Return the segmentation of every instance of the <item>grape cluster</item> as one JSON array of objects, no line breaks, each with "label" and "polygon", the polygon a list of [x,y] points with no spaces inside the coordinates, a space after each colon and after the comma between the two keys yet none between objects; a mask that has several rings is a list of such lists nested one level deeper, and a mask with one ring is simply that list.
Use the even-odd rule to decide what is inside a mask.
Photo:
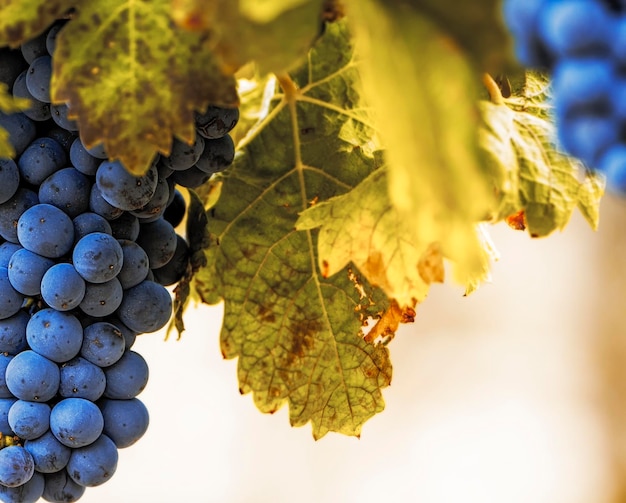
[{"label": "grape cluster", "polygon": [[43,34],[16,49],[0,48],[0,78],[16,96],[29,98],[33,105],[22,113],[0,114],[0,125],[8,131],[16,159],[0,158],[0,501],[7,502],[70,502],[78,500],[88,487],[103,484],[116,472],[119,449],[133,445],[146,431],[149,420],[147,409],[137,397],[148,382],[148,365],[142,356],[131,348],[137,335],[162,329],[171,317],[172,301],[166,286],[176,284],[187,268],[189,249],[186,240],[174,230],[184,218],[187,204],[177,186],[196,187],[233,162],[234,144],[228,133],[238,120],[238,110],[211,106],[196,116],[197,138],[192,146],[175,140],[170,157],[158,157],[144,176],[132,176],[119,161],[110,161],[101,145],[87,149],[79,137],[76,123],[68,117],[66,105],[50,104],[50,78],[56,36],[66,21],[59,21]]},{"label": "grape cluster", "polygon": [[505,20],[514,38],[517,58],[526,67],[546,70],[551,73],[554,110],[559,144],[565,151],[583,161],[589,167],[605,174],[608,188],[619,194],[626,195],[626,0],[505,0],[503,7]]}]

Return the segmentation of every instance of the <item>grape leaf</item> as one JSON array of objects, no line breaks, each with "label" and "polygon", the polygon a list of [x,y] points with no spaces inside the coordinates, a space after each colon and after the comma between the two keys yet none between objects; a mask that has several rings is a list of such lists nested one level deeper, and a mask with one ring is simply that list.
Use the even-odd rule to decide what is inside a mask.
[{"label": "grape leaf", "polygon": [[224,320],[221,335],[221,349],[226,358],[238,357],[238,374],[241,393],[252,392],[257,407],[264,412],[274,412],[287,401],[291,425],[298,426],[311,421],[315,439],[331,431],[358,436],[365,421],[384,407],[381,391],[391,380],[391,365],[386,345],[365,341],[361,328],[368,316],[380,317],[390,304],[384,295],[348,267],[328,279],[317,268],[317,231],[295,231],[294,226],[300,211],[315,203],[350,190],[378,167],[378,159],[370,145],[372,132],[357,92],[358,73],[351,49],[351,41],[344,23],[333,23],[311,51],[307,65],[281,78],[283,91],[276,94],[268,115],[243,139],[236,162],[223,174],[220,200],[209,212],[209,229],[218,243],[207,250],[207,266],[197,274],[198,293],[205,302],[216,303],[224,299]]},{"label": "grape leaf", "polygon": [[398,218],[410,220],[415,228],[415,236],[419,243],[439,242],[443,254],[453,260],[455,278],[464,285],[483,272],[485,253],[476,237],[475,224],[487,216],[494,203],[489,172],[485,169],[479,150],[477,133],[479,116],[476,106],[479,93],[479,75],[468,56],[452,38],[412,4],[395,2],[385,3],[375,0],[361,0],[348,12],[352,19],[358,49],[363,56],[363,87],[366,100],[374,108],[388,167],[389,199],[399,213]]},{"label": "grape leaf", "polygon": [[532,237],[546,236],[557,229],[563,229],[569,221],[574,210],[577,206],[593,228],[597,227],[599,202],[604,189],[603,178],[584,170],[579,161],[558,151],[553,142],[555,135],[553,124],[539,115],[515,110],[504,104],[498,105],[488,102],[481,103],[485,125],[481,133],[481,141],[488,163],[494,174],[495,185],[499,192],[500,202],[492,220],[497,221],[521,213],[523,221],[519,228],[526,228]]},{"label": "grape leaf", "polygon": [[269,72],[284,72],[301,63],[320,31],[322,23],[321,14],[324,0],[266,0],[224,0],[212,2],[209,7],[203,0],[172,0],[173,17],[183,27],[199,31],[210,30],[215,40],[211,40],[211,50],[220,56],[223,66],[233,72],[249,61],[255,61],[262,74]]},{"label": "grape leaf", "polygon": [[404,218],[389,200],[387,186],[388,170],[381,167],[351,191],[310,207],[302,213],[296,224],[298,230],[312,229],[321,226],[319,237],[319,263],[325,275],[332,276],[352,261],[371,283],[380,286],[390,298],[395,299],[400,306],[412,306],[426,298],[431,282],[444,282],[443,255],[437,243],[420,241],[420,234],[412,220]]},{"label": "grape leaf", "polygon": [[51,88],[53,102],[69,101],[70,113],[79,123],[82,138],[87,147],[103,142],[110,158],[119,159],[133,173],[145,173],[157,152],[167,155],[170,151],[173,135],[189,143],[195,138],[193,110],[203,110],[209,102],[220,105],[237,104],[235,80],[222,74],[212,53],[205,50],[206,35],[191,33],[176,27],[170,18],[170,0],[96,0],[81,4],[73,18],[58,35]]},{"label": "grape leaf", "polygon": [[80,3],[79,1],[65,0],[0,0],[0,46],[10,45],[8,46],[16,47],[42,33],[57,19],[62,18],[71,7]]}]

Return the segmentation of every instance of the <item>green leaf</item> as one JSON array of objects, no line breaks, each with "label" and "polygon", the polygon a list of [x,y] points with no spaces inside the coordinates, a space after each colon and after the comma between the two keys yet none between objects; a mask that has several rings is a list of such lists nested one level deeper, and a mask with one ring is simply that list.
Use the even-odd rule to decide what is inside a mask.
[{"label": "green leaf", "polygon": [[[30,106],[30,102],[28,99],[20,98],[15,98],[8,92],[8,86],[4,83],[0,82],[0,112],[8,114],[15,113],[26,109]],[[0,127],[0,158],[13,158],[15,155],[15,151],[10,142],[9,133],[4,128]]]},{"label": "green leaf", "polygon": [[206,36],[187,32],[176,27],[170,17],[170,0],[95,0],[83,4],[58,36],[51,84],[53,101],[69,102],[70,112],[78,121],[83,141],[87,147],[103,142],[110,158],[119,159],[133,174],[145,172],[157,153],[169,154],[173,135],[190,143],[195,137],[194,110],[203,110],[209,102],[215,104],[235,104],[237,100],[234,78],[223,76],[213,55],[205,50]]},{"label": "green leaf", "polygon": [[280,73],[293,68],[301,63],[320,32],[322,24],[321,15],[324,0],[290,0],[286,1],[270,0],[225,0],[213,2],[209,7],[203,0],[172,0],[174,17],[181,26],[197,30],[209,30],[212,34],[210,49],[219,55],[224,66],[233,72],[249,61],[255,61],[259,67],[261,74],[272,72]]},{"label": "green leaf", "polygon": [[389,201],[387,185],[388,170],[381,168],[374,172],[353,190],[311,207],[302,213],[295,226],[300,230],[321,227],[319,235],[319,263],[325,274],[331,276],[353,262],[371,283],[380,286],[389,298],[395,299],[400,306],[412,306],[426,298],[431,282],[443,282],[443,258],[437,246],[433,248],[433,243],[420,241],[420,236],[412,220],[404,218]]},{"label": "green leaf", "polygon": [[243,140],[240,153],[231,167],[223,175],[220,200],[210,211],[209,229],[217,241],[207,252],[208,266],[198,273],[199,296],[212,304],[224,299],[224,322],[221,334],[221,349],[226,358],[239,357],[238,372],[241,393],[252,392],[258,409],[272,413],[288,402],[290,422],[296,427],[311,421],[315,439],[331,431],[358,436],[365,421],[384,407],[381,391],[391,380],[391,365],[385,345],[366,341],[361,330],[368,316],[381,316],[389,304],[384,295],[348,268],[327,279],[317,268],[317,232],[294,230],[298,214],[312,203],[347,192],[379,166],[370,146],[371,132],[357,92],[358,75],[347,30],[343,23],[332,24],[309,55],[308,64],[281,79],[284,91],[276,93],[269,114]]},{"label": "green leaf", "polygon": [[63,17],[71,7],[80,3],[79,1],[65,0],[0,0],[0,46],[10,45],[8,46],[16,47],[42,33],[56,20]]},{"label": "green leaf", "polygon": [[493,203],[489,172],[485,168],[479,151],[477,134],[479,115],[476,106],[479,90],[479,73],[468,56],[449,34],[444,32],[427,14],[407,3],[361,0],[348,5],[359,51],[363,56],[363,88],[367,102],[374,108],[377,122],[389,169],[389,197],[399,214],[399,218],[413,221],[419,243],[440,243],[443,254],[455,262],[455,278],[464,285],[483,270],[484,251],[476,237],[475,224],[488,215]]},{"label": "green leaf", "polygon": [[485,123],[481,136],[482,144],[489,166],[493,170],[494,184],[499,193],[500,202],[493,216],[494,221],[502,220],[523,211],[524,225],[532,237],[546,236],[555,230],[564,228],[570,220],[573,210],[578,206],[593,228],[597,227],[599,201],[604,189],[603,178],[586,173],[579,161],[560,152],[554,146],[555,131],[552,123],[545,119],[532,113],[517,111],[505,105],[497,105],[483,101],[482,106]]}]

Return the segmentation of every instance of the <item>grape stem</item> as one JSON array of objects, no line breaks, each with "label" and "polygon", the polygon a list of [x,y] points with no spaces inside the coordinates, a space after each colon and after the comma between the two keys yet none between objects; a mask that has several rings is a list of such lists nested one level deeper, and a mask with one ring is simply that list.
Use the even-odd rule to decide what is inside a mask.
[{"label": "grape stem", "polygon": [[279,84],[285,95],[285,98],[288,104],[296,100],[297,95],[299,94],[299,90],[297,84],[293,80],[290,75],[286,74],[277,74],[276,77]]},{"label": "grape stem", "polygon": [[483,77],[483,84],[486,88],[490,97],[491,103],[498,105],[504,105],[504,100],[500,88],[496,82],[490,74],[484,72]]}]

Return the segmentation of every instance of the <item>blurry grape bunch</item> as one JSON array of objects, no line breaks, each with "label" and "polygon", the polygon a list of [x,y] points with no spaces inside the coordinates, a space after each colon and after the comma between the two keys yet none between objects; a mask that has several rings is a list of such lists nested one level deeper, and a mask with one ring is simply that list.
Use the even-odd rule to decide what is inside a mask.
[{"label": "blurry grape bunch", "polygon": [[626,195],[626,2],[614,0],[505,0],[504,15],[514,37],[516,55],[524,66],[545,71],[551,75],[554,112],[560,146],[571,155],[580,159],[589,167],[598,170],[605,175],[609,189],[622,196]]},{"label": "blurry grape bunch", "polygon": [[165,286],[175,285],[186,272],[190,254],[187,240],[175,230],[185,217],[187,203],[178,187],[195,188],[232,163],[235,147],[228,133],[238,121],[238,110],[212,107],[196,115],[197,137],[192,146],[176,140],[168,157],[157,157],[143,176],[132,176],[119,161],[110,161],[101,146],[88,149],[81,143],[76,122],[68,118],[67,106],[50,104],[50,87],[56,35],[67,20],[59,20],[43,33],[16,49],[0,48],[0,82],[12,91],[13,98],[27,98],[29,106],[18,113],[0,113],[0,125],[7,131],[14,158],[0,158],[0,418],[0,500],[6,502],[77,501],[88,487],[100,485],[112,477],[118,464],[117,450],[134,444],[146,431],[149,419],[147,408],[137,397],[148,382],[148,364],[132,347],[137,335],[157,331],[166,325],[172,314],[172,298]]}]

